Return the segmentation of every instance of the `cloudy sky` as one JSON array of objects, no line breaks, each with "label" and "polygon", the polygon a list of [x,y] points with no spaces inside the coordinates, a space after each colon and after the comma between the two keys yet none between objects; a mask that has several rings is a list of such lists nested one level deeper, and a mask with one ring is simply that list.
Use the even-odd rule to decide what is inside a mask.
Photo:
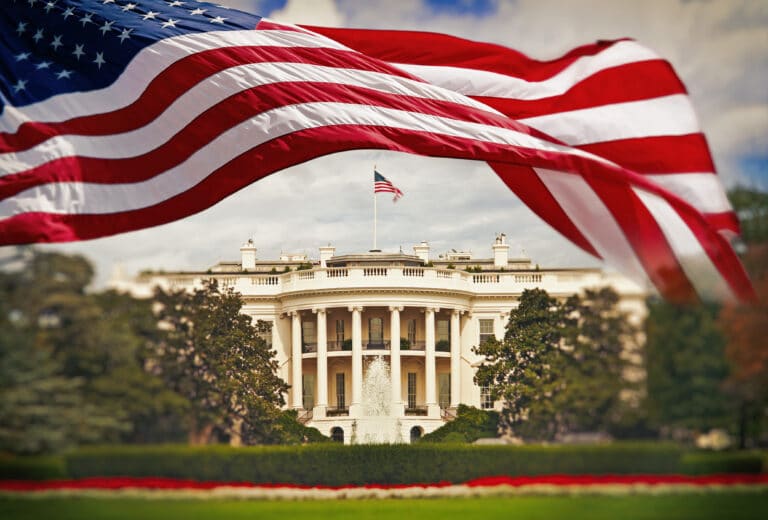
[{"label": "cloudy sky", "polygon": [[[240,244],[251,236],[256,242],[259,258],[272,258],[282,251],[305,252],[316,258],[318,246],[332,243],[340,253],[365,251],[372,247],[372,170],[374,165],[406,194],[396,205],[385,196],[379,198],[379,248],[410,251],[413,244],[428,239],[436,254],[450,249],[470,249],[476,254],[488,257],[494,233],[506,232],[512,245],[512,254],[526,253],[542,266],[595,265],[591,259],[561,238],[528,211],[486,166],[467,161],[424,158],[389,152],[356,151],[324,157],[284,171],[252,185],[200,214],[164,226],[88,242],[41,247],[85,254],[97,264],[98,286],[105,283],[117,263],[129,274],[144,269],[204,269],[221,259],[238,259]],[[669,60],[687,85],[711,146],[720,175],[727,186],[743,184],[768,190],[768,0],[329,0],[219,0],[222,4],[251,11],[285,22],[332,26],[427,30],[506,45],[539,59],[555,58],[573,47],[600,39],[633,37]]]}]

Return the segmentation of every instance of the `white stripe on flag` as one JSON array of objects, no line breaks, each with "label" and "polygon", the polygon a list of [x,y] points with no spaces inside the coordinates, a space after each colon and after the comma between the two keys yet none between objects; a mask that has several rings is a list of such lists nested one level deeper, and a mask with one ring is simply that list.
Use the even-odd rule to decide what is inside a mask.
[{"label": "white stripe on flag", "polygon": [[695,288],[698,294],[707,299],[732,300],[734,295],[688,226],[671,206],[664,200],[656,195],[637,188],[633,188],[634,192],[641,200],[654,217],[675,254],[683,270]]},{"label": "white stripe on flag", "polygon": [[[546,169],[534,168],[534,170],[572,221],[607,263],[617,267],[627,276],[643,286],[648,285],[648,277],[638,258],[612,214],[584,179],[580,176]],[[601,225],[594,225],[597,221]]]},{"label": "white stripe on flag", "polygon": [[660,59],[655,53],[631,41],[622,41],[593,56],[582,56],[559,73],[545,80],[534,82],[503,74],[470,68],[432,65],[420,65],[400,63],[391,63],[395,66],[437,85],[471,96],[482,96],[534,100],[563,94],[579,82],[605,69],[637,62]]},{"label": "white stripe on flag", "polygon": [[678,94],[653,99],[613,104],[522,119],[521,122],[569,144],[575,146],[622,139],[690,134],[700,132],[700,128],[689,99],[685,94]]}]

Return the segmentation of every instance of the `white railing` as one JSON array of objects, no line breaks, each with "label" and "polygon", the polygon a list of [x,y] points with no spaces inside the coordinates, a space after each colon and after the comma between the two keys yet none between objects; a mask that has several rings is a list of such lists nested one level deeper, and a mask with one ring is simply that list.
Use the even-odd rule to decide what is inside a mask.
[{"label": "white railing", "polygon": [[472,282],[476,284],[499,283],[500,281],[500,275],[496,274],[473,274],[472,277]]},{"label": "white railing", "polygon": [[602,282],[604,277],[597,271],[587,270],[577,270],[565,272],[468,272],[456,270],[409,266],[357,266],[347,267],[320,268],[284,273],[212,273],[205,276],[186,274],[152,275],[146,283],[147,288],[157,284],[179,290],[191,290],[199,285],[201,279],[216,278],[222,290],[232,288],[246,295],[276,296],[284,292],[327,290],[342,288],[379,288],[398,287],[420,289],[435,289],[474,292],[479,294],[488,293],[518,293],[534,285],[552,291],[566,293],[579,292],[585,287],[594,287],[611,281]]},{"label": "white railing", "polygon": [[276,275],[269,276],[253,276],[250,278],[251,282],[251,285],[260,286],[275,286],[279,284],[279,277]]}]

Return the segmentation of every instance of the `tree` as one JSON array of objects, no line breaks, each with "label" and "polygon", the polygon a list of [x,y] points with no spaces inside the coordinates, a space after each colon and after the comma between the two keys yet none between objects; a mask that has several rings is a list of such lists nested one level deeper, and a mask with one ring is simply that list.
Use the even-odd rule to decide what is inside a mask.
[{"label": "tree", "polygon": [[221,292],[216,282],[212,280],[205,282],[202,288],[189,292],[168,292],[158,289],[154,296],[162,334],[152,359],[156,373],[162,377],[168,387],[188,400],[193,431],[203,432],[206,438],[213,427],[238,438],[242,430],[246,442],[279,442],[281,437],[280,406],[284,404],[283,394],[289,389],[286,383],[276,375],[277,362],[262,336],[268,329],[268,324],[260,321],[254,325],[250,317],[241,313],[242,301],[239,295],[231,291]]},{"label": "tree", "polygon": [[724,305],[718,319],[727,339],[725,354],[731,368],[731,372],[726,382],[726,392],[738,400],[738,412],[739,416],[738,429],[740,447],[747,447],[748,441],[756,442],[767,425],[765,419],[768,408],[768,351],[765,347],[766,339],[768,308],[768,244],[751,245],[745,259],[748,266],[755,266],[752,270],[752,281],[758,296],[758,301],[750,304],[740,304],[732,301]]},{"label": "tree", "polygon": [[768,313],[768,193],[742,188],[738,188],[729,192],[729,197],[741,220],[742,236],[746,249],[742,259],[751,278],[758,298],[756,302],[749,303],[727,302],[723,307],[718,321],[726,336],[727,343],[725,354],[731,366],[731,373],[726,382],[726,392],[738,401],[738,430],[740,447],[746,447],[748,442],[754,444],[768,427],[767,415],[768,405],[768,351],[765,347],[766,317]]},{"label": "tree", "polygon": [[25,453],[37,453],[61,450],[85,442],[95,442],[124,429],[126,424],[108,409],[89,401],[85,388],[87,381],[70,373],[67,365],[71,360],[58,355],[58,344],[53,339],[60,336],[76,346],[76,337],[61,332],[68,324],[63,308],[76,309],[86,300],[85,289],[93,272],[85,259],[52,253],[27,251],[16,271],[0,270],[0,426],[0,449]]},{"label": "tree", "polygon": [[618,309],[619,295],[609,287],[598,290],[587,290],[583,296],[575,295],[560,303],[541,289],[523,291],[518,307],[511,312],[504,339],[500,342],[493,340],[475,348],[475,352],[486,357],[475,378],[477,384],[490,386],[492,398],[504,400],[503,426],[526,438],[549,439],[566,432],[604,430],[620,421],[628,405],[622,393],[633,388],[627,379],[628,349],[635,341],[637,330],[630,323],[626,314]]},{"label": "tree", "polygon": [[645,325],[646,341],[647,401],[650,419],[659,426],[682,431],[703,431],[717,427],[725,427],[731,422],[730,401],[723,391],[723,385],[729,370],[724,354],[725,339],[717,323],[719,307],[716,303],[682,306],[651,298],[648,302],[649,313]]},{"label": "tree", "polygon": [[605,431],[621,420],[623,412],[629,406],[624,390],[637,390],[627,378],[632,347],[636,346],[637,330],[630,322],[626,314],[618,310],[619,296],[611,287],[597,290],[586,290],[583,296],[575,295],[568,298],[563,305],[565,316],[564,343],[564,359],[561,376],[565,387],[555,398],[559,429],[567,431]]},{"label": "tree", "polygon": [[510,312],[510,316],[503,342],[492,339],[474,348],[474,352],[486,358],[475,375],[475,382],[481,386],[489,386],[494,400],[503,399],[502,426],[524,437],[543,438],[552,438],[556,433],[554,396],[561,390],[561,382],[558,375],[562,361],[560,342],[562,336],[563,312],[561,306],[543,290],[536,289],[523,291],[518,307]]}]

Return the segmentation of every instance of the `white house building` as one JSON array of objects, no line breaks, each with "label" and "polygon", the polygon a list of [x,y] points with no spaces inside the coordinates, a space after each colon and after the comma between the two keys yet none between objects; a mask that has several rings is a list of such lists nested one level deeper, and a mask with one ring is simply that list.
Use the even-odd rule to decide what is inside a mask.
[{"label": "white house building", "polygon": [[[169,289],[200,287],[203,279],[216,278],[222,288],[233,288],[244,297],[243,313],[272,323],[270,342],[277,355],[281,377],[291,385],[287,405],[298,410],[302,421],[343,442],[405,442],[432,431],[454,417],[455,408],[461,403],[483,408],[495,407],[487,390],[474,384],[473,377],[482,360],[471,349],[488,337],[502,338],[509,315],[524,289],[541,288],[558,298],[610,284],[621,296],[621,306],[638,320],[644,315],[646,290],[623,277],[592,268],[543,269],[526,258],[510,258],[505,236],[500,234],[492,245],[492,258],[474,258],[470,252],[452,252],[433,258],[426,241],[413,247],[414,254],[373,252],[336,256],[334,246],[320,247],[317,261],[302,255],[282,254],[278,260],[259,260],[252,240],[242,245],[240,262],[222,262],[203,272],[145,273],[132,280],[113,280],[112,287],[141,296],[150,296],[154,285]],[[386,406],[371,410],[371,395],[381,401],[382,390]],[[371,381],[372,366],[387,368]],[[385,363],[372,364],[378,358]]]}]

